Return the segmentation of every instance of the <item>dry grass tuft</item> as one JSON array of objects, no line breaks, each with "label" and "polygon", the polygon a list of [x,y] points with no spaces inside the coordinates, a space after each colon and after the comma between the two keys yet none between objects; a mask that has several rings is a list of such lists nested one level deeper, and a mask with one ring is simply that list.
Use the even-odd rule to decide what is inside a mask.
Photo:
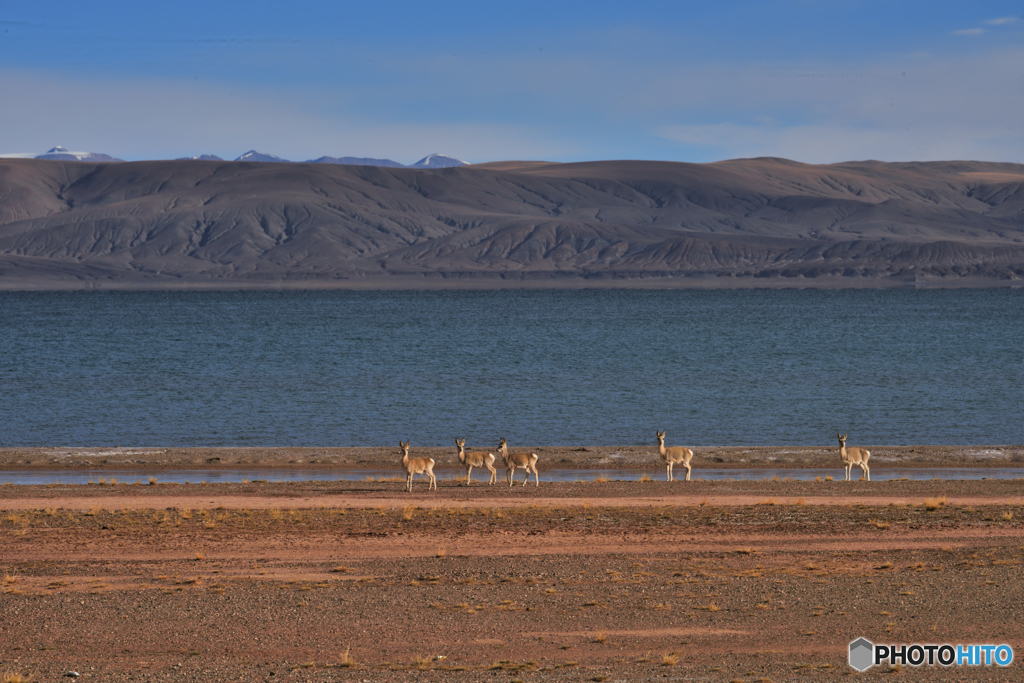
[{"label": "dry grass tuft", "polygon": [[606,631],[602,630],[596,633],[593,640],[594,643],[604,643],[608,640],[608,635]]},{"label": "dry grass tuft", "polygon": [[346,647],[346,650],[340,655],[339,659],[338,666],[344,668],[348,668],[356,666],[356,662],[351,655],[350,647]]},{"label": "dry grass tuft", "polygon": [[641,478],[637,481],[642,482],[650,482],[654,480],[649,476],[650,475],[645,474],[641,476]]},{"label": "dry grass tuft", "polygon": [[673,666],[678,662],[679,654],[675,652],[663,655],[661,662],[662,666]]},{"label": "dry grass tuft", "polygon": [[1011,521],[1013,517],[1013,513],[1012,511],[1008,511],[1003,514],[1002,519],[1005,521]]},{"label": "dry grass tuft", "polygon": [[830,475],[825,477],[825,481],[829,482],[834,480],[832,476],[831,477]]},{"label": "dry grass tuft", "polygon": [[3,673],[0,679],[3,683],[29,683],[31,680],[31,675],[26,675],[16,672],[9,671]]},{"label": "dry grass tuft", "polygon": [[433,658],[429,656],[417,656],[412,659],[412,665],[416,668],[421,670],[430,667],[433,661]]},{"label": "dry grass tuft", "polygon": [[945,496],[942,496],[938,498],[929,498],[924,501],[924,506],[927,511],[934,511],[938,509],[942,506],[946,504],[947,500]]},{"label": "dry grass tuft", "polygon": [[446,548],[443,546],[439,546],[435,553],[435,558],[442,558],[446,557]]},{"label": "dry grass tuft", "polygon": [[415,507],[408,505],[403,508],[402,513],[402,519],[406,521],[410,521],[414,518],[415,512]]}]

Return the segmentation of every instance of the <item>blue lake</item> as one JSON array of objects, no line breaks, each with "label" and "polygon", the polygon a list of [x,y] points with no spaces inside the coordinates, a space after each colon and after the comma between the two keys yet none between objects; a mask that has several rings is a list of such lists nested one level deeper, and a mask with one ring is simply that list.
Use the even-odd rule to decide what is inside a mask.
[{"label": "blue lake", "polygon": [[656,428],[668,430],[669,443],[693,445],[835,445],[835,432],[849,432],[851,442],[901,444],[1024,444],[1024,290],[662,291],[595,290],[591,291],[383,292],[128,292],[0,293],[0,446],[360,446],[393,444],[405,438],[420,446],[450,446],[456,436],[488,444],[505,435],[514,446],[651,445]]}]

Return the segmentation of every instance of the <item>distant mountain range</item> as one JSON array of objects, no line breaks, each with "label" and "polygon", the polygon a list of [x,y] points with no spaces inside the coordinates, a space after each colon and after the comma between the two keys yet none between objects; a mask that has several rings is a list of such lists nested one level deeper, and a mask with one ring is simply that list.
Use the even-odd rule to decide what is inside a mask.
[{"label": "distant mountain range", "polygon": [[[434,153],[409,166],[404,165],[389,159],[385,159],[323,156],[316,159],[308,160],[301,163],[321,163],[341,165],[359,165],[398,168],[411,168],[426,169],[455,167],[469,165],[467,162],[446,155]],[[289,160],[272,155],[262,153],[255,150],[251,150],[234,160],[237,161],[276,162],[289,162]]]},{"label": "distant mountain range", "polygon": [[[301,163],[319,163],[343,165],[358,165],[400,168],[416,168],[423,169],[444,168],[470,165],[466,162],[446,155],[436,153],[427,156],[414,164],[407,166],[389,159],[321,156]],[[0,155],[0,158],[29,158],[65,161],[119,162],[124,160],[104,154],[87,152],[72,152],[58,145],[41,155]],[[290,160],[273,155],[251,150],[233,160],[241,162],[268,162],[291,163]],[[185,157],[180,159],[211,161],[225,161],[217,155],[204,154],[199,156]]]},{"label": "distant mountain range", "polygon": [[38,159],[66,161],[114,162],[119,162],[123,160],[105,154],[86,152],[72,152],[61,146],[56,146],[45,153],[34,157]]},{"label": "distant mountain range", "polygon": [[333,163],[239,163],[224,161],[161,161],[118,163],[0,159],[0,289],[111,288],[233,288],[774,287],[952,287],[1024,285],[1024,165],[977,162],[803,164],[766,157],[704,164],[622,161],[578,163],[504,162],[451,168],[445,173]]}]

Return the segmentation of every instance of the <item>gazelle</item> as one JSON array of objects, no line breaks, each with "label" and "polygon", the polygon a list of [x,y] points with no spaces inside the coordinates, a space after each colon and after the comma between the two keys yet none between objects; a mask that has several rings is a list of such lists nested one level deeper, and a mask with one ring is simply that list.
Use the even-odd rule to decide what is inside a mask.
[{"label": "gazelle", "polygon": [[495,456],[491,453],[484,451],[465,452],[464,447],[465,439],[460,440],[456,438],[455,442],[458,449],[458,457],[460,462],[466,467],[467,475],[467,485],[471,484],[471,472],[474,467],[485,468],[490,471],[490,478],[488,485],[496,483],[496,470],[494,466]]},{"label": "gazelle", "polygon": [[503,436],[500,440],[499,453],[504,461],[507,469],[507,477],[510,487],[513,486],[514,471],[519,468],[526,470],[526,477],[524,480],[524,487],[528,483],[529,473],[532,471],[535,475],[536,486],[539,487],[539,474],[536,466],[539,458],[537,454],[524,452],[514,453],[509,453],[507,446],[506,440]]},{"label": "gazelle", "polygon": [[841,435],[837,433],[840,449],[841,458],[845,466],[845,481],[851,481],[852,466],[857,466],[861,468],[863,476],[870,482],[870,471],[868,463],[871,453],[866,449],[855,447],[851,447],[847,448],[845,444],[848,435]]},{"label": "gazelle", "polygon": [[691,467],[690,463],[693,457],[693,450],[683,447],[670,447],[666,448],[664,444],[665,440],[665,432],[656,430],[656,434],[658,442],[661,459],[666,463],[667,469],[667,481],[674,481],[673,472],[673,464],[680,464],[687,469],[686,481],[689,481],[691,477]]},{"label": "gazelle", "polygon": [[414,474],[426,474],[429,478],[428,491],[432,488],[436,491],[436,478],[433,472],[435,462],[432,458],[426,457],[409,458],[410,442],[402,443],[400,440],[400,448],[403,456],[401,463],[403,468],[407,475],[407,491],[412,492],[413,478]]}]

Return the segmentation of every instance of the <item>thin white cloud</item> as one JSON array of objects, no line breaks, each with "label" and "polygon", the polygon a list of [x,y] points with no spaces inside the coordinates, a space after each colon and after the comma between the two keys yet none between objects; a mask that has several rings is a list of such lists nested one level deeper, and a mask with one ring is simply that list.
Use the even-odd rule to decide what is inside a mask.
[{"label": "thin white cloud", "polygon": [[[664,138],[693,147],[736,150],[722,158],[759,157],[763,156],[788,158],[808,163],[833,163],[846,160],[863,160],[870,159],[888,161],[927,160],[999,159],[1004,154],[1003,141],[993,140],[980,131],[959,130],[954,127],[941,126],[876,128],[826,123],[764,126],[737,124],[726,124],[667,126],[658,131]],[[1024,142],[1024,135],[1016,135],[1017,148]]]},{"label": "thin white cloud", "polygon": [[986,20],[982,22],[987,25],[991,25],[995,26],[1011,24],[1016,22],[1020,19],[1015,16],[1007,16]]},{"label": "thin white cloud", "polygon": [[[654,133],[681,145],[681,151],[703,158],[778,156],[820,164],[854,159],[911,160],[966,159],[1024,162],[1024,130],[1020,127],[1018,113],[1024,105],[1024,93],[1004,85],[1024,80],[1024,50],[1014,48],[968,58],[946,59],[920,58],[862,66],[858,69],[836,69],[837,78],[827,78],[828,68],[818,64],[819,79],[793,78],[801,70],[764,72],[756,68],[714,73],[720,93],[711,117],[703,106],[687,108],[681,96],[676,121],[652,127]],[[708,85],[701,80],[681,74],[664,89],[688,95]]]},{"label": "thin white cloud", "polygon": [[883,160],[972,159],[1021,162],[1024,157],[1024,132],[1019,123],[1024,91],[1007,85],[1024,82],[1024,49],[975,48],[976,53],[943,58],[927,52],[892,56],[883,61],[717,64],[659,60],[656,68],[608,55],[483,55],[476,59],[420,59],[404,81],[370,78],[356,86],[327,88],[319,82],[285,91],[278,87],[227,88],[195,81],[143,81],[58,78],[48,73],[0,69],[0,89],[8,106],[0,108],[0,152],[44,151],[56,144],[132,159],[216,154],[231,159],[252,148],[298,161],[323,155],[389,158],[408,164],[434,151],[476,162],[531,158],[557,161],[617,158],[704,160],[771,155],[818,163],[871,158]]},{"label": "thin white cloud", "polygon": [[972,28],[968,29],[955,30],[951,32],[952,35],[973,36],[984,34],[986,31],[982,28]]}]

